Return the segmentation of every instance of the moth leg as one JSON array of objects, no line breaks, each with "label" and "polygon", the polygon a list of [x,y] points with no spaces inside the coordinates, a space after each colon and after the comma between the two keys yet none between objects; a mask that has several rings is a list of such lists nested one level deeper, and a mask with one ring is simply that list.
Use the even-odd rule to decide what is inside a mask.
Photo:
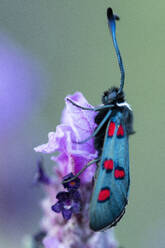
[{"label": "moth leg", "polygon": [[113,103],[112,105],[105,105],[92,108],[89,108],[81,106],[73,101],[69,98],[67,98],[67,102],[68,101],[74,105],[75,106],[84,110],[95,111],[99,111],[103,109],[110,108],[114,107]]},{"label": "moth leg", "polygon": [[76,103],[69,98],[67,98],[67,102],[68,101],[71,103],[75,106],[84,110],[96,111],[95,110],[95,108],[89,108],[81,106]]},{"label": "moth leg", "polygon": [[77,144],[82,144],[86,142],[95,136],[96,136],[96,135],[100,130],[109,117],[110,117],[112,110],[109,110],[105,117],[98,126],[95,130],[92,135],[85,139],[86,140],[81,141],[73,142]]},{"label": "moth leg", "polygon": [[102,105],[94,108],[96,112],[97,111],[98,111],[109,108],[110,109],[116,105],[113,104],[109,104],[111,105]]},{"label": "moth leg", "polygon": [[92,178],[92,187],[94,187],[95,181],[96,181],[99,167],[98,161],[99,163],[101,159],[101,157],[99,157],[97,162],[96,165],[96,169],[95,174]]},{"label": "moth leg", "polygon": [[95,159],[91,161],[87,164],[73,177],[67,180],[65,180],[61,183],[67,183],[72,181],[76,179],[79,175],[83,173],[84,171],[85,170],[91,165],[100,161],[100,158],[96,159]]},{"label": "moth leg", "polygon": [[98,170],[99,170],[99,166],[98,162],[100,162],[101,158],[100,156],[99,159],[99,160],[96,164],[96,171],[94,177],[94,182],[97,178]]}]

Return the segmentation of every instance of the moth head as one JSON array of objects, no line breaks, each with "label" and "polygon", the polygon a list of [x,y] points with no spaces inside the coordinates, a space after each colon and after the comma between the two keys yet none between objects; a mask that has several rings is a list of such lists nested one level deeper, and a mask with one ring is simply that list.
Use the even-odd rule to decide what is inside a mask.
[{"label": "moth head", "polygon": [[102,103],[105,105],[114,104],[124,102],[124,94],[123,90],[122,92],[119,92],[119,89],[117,87],[113,87],[111,88],[107,91],[105,91],[103,96],[102,99]]}]

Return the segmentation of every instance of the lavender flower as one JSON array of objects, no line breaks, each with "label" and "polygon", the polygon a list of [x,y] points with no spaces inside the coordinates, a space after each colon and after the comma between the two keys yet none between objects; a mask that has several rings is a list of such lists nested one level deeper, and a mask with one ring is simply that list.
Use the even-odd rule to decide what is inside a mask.
[{"label": "lavender flower", "polygon": [[[72,105],[69,101],[66,100],[66,106],[62,114],[61,124],[56,127],[56,132],[50,132],[48,135],[48,143],[35,148],[35,151],[50,154],[52,154],[51,158],[57,164],[54,168],[54,172],[56,176],[56,180],[49,179],[50,184],[44,186],[47,193],[46,199],[41,203],[44,210],[44,217],[42,221],[42,228],[47,234],[43,241],[44,248],[78,248],[102,248],[117,248],[118,246],[117,242],[114,237],[113,228],[105,232],[98,232],[96,233],[89,229],[88,217],[89,203],[91,198],[92,188],[92,180],[95,173],[95,165],[88,167],[83,174],[80,175],[81,185],[80,184],[80,180],[77,178],[67,183],[61,184],[62,181],[71,178],[85,166],[90,161],[97,158],[97,152],[94,147],[94,143],[93,139],[88,140],[85,144],[78,144],[72,141],[81,141],[92,134],[96,126],[94,120],[96,113],[92,111],[85,111]],[[78,92],[73,95],[66,97],[85,107],[92,107],[86,100],[81,93]],[[57,156],[53,155],[54,152],[58,152]],[[63,185],[67,192],[63,191]],[[55,197],[58,201],[56,202]]]},{"label": "lavender flower", "polygon": [[80,195],[78,191],[73,191],[69,192],[59,192],[56,197],[58,200],[58,202],[52,206],[52,210],[58,213],[61,212],[65,220],[69,220],[71,217],[73,212],[74,213],[79,213],[80,211]]},{"label": "lavender flower", "polygon": [[[85,111],[74,106],[66,100],[66,106],[62,114],[61,124],[56,127],[56,132],[50,132],[48,135],[48,143],[37,147],[35,149],[36,152],[40,152],[50,154],[55,152],[59,152],[59,156],[52,156],[51,159],[57,163],[59,167],[55,167],[55,171],[60,178],[70,173],[71,172],[75,174],[80,171],[81,168],[90,161],[97,157],[97,153],[94,147],[93,142],[93,138],[84,144],[76,144],[71,141],[79,141],[91,135],[93,131],[96,126],[95,121],[94,123],[95,112],[91,111]],[[81,105],[88,107],[91,107],[81,93],[77,92],[72,96],[67,97]],[[95,171],[95,166],[90,166],[86,171],[80,178],[82,182],[91,182],[93,176]]]},{"label": "lavender flower", "polygon": [[[63,183],[64,188],[67,188],[69,192],[70,191],[77,190],[80,186],[80,179],[77,177],[76,179],[66,183]],[[73,173],[69,173],[69,174],[63,177],[63,181],[69,180],[69,179],[73,178],[74,174],[73,176]]]}]

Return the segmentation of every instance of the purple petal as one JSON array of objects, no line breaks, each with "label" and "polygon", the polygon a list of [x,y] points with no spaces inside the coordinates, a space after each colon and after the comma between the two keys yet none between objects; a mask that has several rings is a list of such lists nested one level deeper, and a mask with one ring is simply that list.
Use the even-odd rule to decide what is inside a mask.
[{"label": "purple petal", "polygon": [[[81,106],[86,107],[93,108],[93,106],[89,104],[81,92],[76,92],[72,95],[69,95],[65,98],[66,106],[63,112],[62,118],[61,121],[64,124],[73,123],[71,124],[76,125],[80,122],[80,127],[79,131],[83,130],[87,130],[87,132],[93,131],[93,130],[96,126],[94,120],[96,113],[93,111],[82,110],[82,109],[75,106],[66,99],[68,98],[75,102]],[[89,124],[85,126],[82,125],[82,122],[79,121],[81,120],[84,121],[85,124]]]},{"label": "purple petal", "polygon": [[72,207],[71,209],[67,209],[63,208],[62,211],[63,218],[66,220],[69,220],[71,218],[72,214]]},{"label": "purple petal", "polygon": [[[66,100],[66,106],[63,112],[62,119],[62,123],[67,125],[71,127],[76,137],[75,137],[77,141],[79,141],[83,140],[88,137],[92,134],[96,126],[94,119],[96,115],[97,114],[93,111],[82,110],[82,109],[75,106],[73,104]],[[69,98],[74,101],[78,104],[85,107],[90,107],[92,108],[93,106],[89,104],[82,94],[83,93],[77,92],[75,94],[67,96],[66,99]],[[92,153],[95,151],[93,144],[93,140],[92,139],[90,140],[84,144],[78,145],[76,143],[76,151],[78,146],[80,147],[80,150],[84,150],[89,152]],[[86,147],[87,148],[89,149],[87,151]]]},{"label": "purple petal", "polygon": [[[71,171],[75,174],[79,172],[88,162],[96,158],[97,156],[97,152],[93,153],[94,154],[87,152],[89,151],[76,150],[72,150],[70,146],[70,139],[68,139],[68,145],[67,149],[65,153],[63,152],[59,155],[55,157],[52,157],[52,159],[60,166],[56,167],[55,166],[55,171],[58,175],[62,177],[67,174],[71,172]],[[83,174],[80,175],[80,178],[82,182],[91,182],[93,175],[94,177],[96,165],[94,164],[93,164],[85,170]]]},{"label": "purple petal", "polygon": [[68,201],[67,199],[64,203],[64,207],[68,207],[67,208],[69,207],[69,209],[72,205],[72,200],[70,198]]},{"label": "purple petal", "polygon": [[58,203],[54,204],[51,208],[53,211],[57,213],[61,212],[62,208],[62,204],[60,202],[56,202]]},{"label": "purple petal", "polygon": [[80,211],[81,207],[79,202],[74,202],[73,207],[72,205],[72,209],[73,213],[77,213],[75,214],[80,213]]},{"label": "purple petal", "polygon": [[72,132],[71,127],[70,127],[67,125],[58,125],[56,128],[56,132],[49,132],[48,135],[48,143],[35,147],[34,150],[37,152],[48,153],[52,153],[58,151],[66,151],[66,149],[67,143],[66,145],[68,133],[70,133]]},{"label": "purple petal", "polygon": [[56,147],[55,144],[56,146],[55,140],[56,142],[56,136],[55,132],[49,132],[48,135],[48,143],[35,147],[34,149],[36,152],[51,153],[55,151]]},{"label": "purple petal", "polygon": [[[77,176],[77,178],[67,183],[63,183],[64,188],[66,188],[70,191],[71,190],[77,190],[80,186],[80,180]],[[64,180],[72,179],[74,177],[73,173],[69,173],[69,174],[63,177],[63,181]]]},{"label": "purple petal", "polygon": [[76,202],[80,201],[81,199],[80,193],[77,191],[76,191],[72,193],[72,199]]},{"label": "purple petal", "polygon": [[47,248],[59,248],[57,247],[61,248],[65,248],[65,245],[61,245],[63,244],[59,241],[58,237],[54,236],[50,237],[52,236],[47,236],[43,241],[44,247]]},{"label": "purple petal", "polygon": [[[89,163],[89,161],[90,161],[96,158],[97,157],[97,153],[93,154],[86,154],[86,156],[80,152],[77,151],[77,152],[72,154],[72,158],[74,162],[75,166],[75,170],[74,174],[76,175],[83,167]],[[81,183],[86,183],[91,182],[94,175],[95,175],[96,165],[97,164],[93,164],[90,166],[79,176],[81,180]],[[78,154],[76,153],[78,152]]]},{"label": "purple petal", "polygon": [[61,176],[61,181],[63,178],[63,176],[69,173],[73,170],[73,168],[71,160],[72,160],[71,155],[63,152],[64,153],[61,153],[57,156],[56,157],[54,156],[51,157],[52,160],[55,161],[56,164],[58,164],[58,166],[54,167],[55,174],[57,174],[60,178]]},{"label": "purple petal", "polygon": [[71,196],[69,192],[62,191],[60,192],[56,195],[56,197],[59,201],[63,201],[63,202],[68,200],[72,197]]},{"label": "purple petal", "polygon": [[[51,158],[58,163],[58,167],[55,168],[55,172],[62,177],[72,171],[74,175],[81,170],[87,163],[97,157],[97,152],[94,147],[94,140],[92,139],[83,144],[76,144],[75,141],[79,141],[83,140],[88,137],[92,134],[96,126],[94,119],[96,114],[94,111],[86,111],[79,108],[75,106],[68,101],[66,101],[66,106],[63,112],[62,117],[62,124],[58,125],[55,132],[48,133],[49,139],[48,143],[35,148],[35,151],[47,153],[52,153],[58,151],[60,155]],[[81,93],[78,92],[73,95],[68,97],[80,105],[88,107],[92,107],[83,96]],[[95,172],[95,166],[91,165],[80,177],[83,182],[91,182],[93,176]]]}]

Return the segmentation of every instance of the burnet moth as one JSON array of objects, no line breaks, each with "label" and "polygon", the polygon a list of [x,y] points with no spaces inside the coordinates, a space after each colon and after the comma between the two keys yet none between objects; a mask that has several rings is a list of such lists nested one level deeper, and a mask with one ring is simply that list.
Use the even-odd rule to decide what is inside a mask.
[{"label": "burnet moth", "polygon": [[129,173],[129,154],[128,139],[129,135],[134,133],[133,128],[133,116],[132,111],[129,105],[125,100],[123,89],[124,85],[125,74],[122,60],[116,38],[116,25],[115,21],[120,19],[118,16],[114,15],[112,9],[108,8],[107,12],[108,24],[112,37],[113,43],[116,53],[121,74],[120,88],[114,87],[104,92],[102,99],[102,105],[94,108],[89,108],[83,107],[68,99],[71,103],[79,108],[90,111],[98,111],[95,120],[97,127],[94,131],[93,135],[89,137],[85,140],[77,143],[81,144],[94,137],[95,148],[98,152],[98,158],[88,163],[72,180],[82,173],[88,166],[96,162],[98,165],[95,178],[95,183],[91,201],[89,215],[90,221],[90,228],[95,231],[98,231],[106,229],[116,225],[123,215],[127,204],[130,180]]}]

